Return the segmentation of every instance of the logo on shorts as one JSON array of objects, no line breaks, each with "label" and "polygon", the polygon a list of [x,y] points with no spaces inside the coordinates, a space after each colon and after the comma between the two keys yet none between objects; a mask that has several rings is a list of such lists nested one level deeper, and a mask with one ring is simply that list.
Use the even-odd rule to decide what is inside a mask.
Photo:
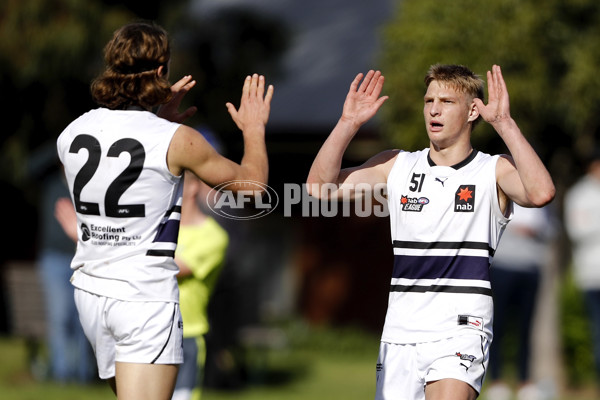
[{"label": "logo on shorts", "polygon": [[472,355],[467,354],[463,354],[460,352],[456,352],[455,355],[459,357],[462,360],[464,360],[472,362],[476,359],[476,357]]},{"label": "logo on shorts", "polygon": [[475,204],[475,185],[460,185],[455,194],[455,201],[454,212],[474,212]]},{"label": "logo on shorts", "polygon": [[475,356],[466,354],[462,354],[461,352],[456,352],[455,355],[461,360],[467,361],[471,364],[467,365],[461,361],[460,364],[460,365],[465,368],[465,369],[467,372],[473,362],[476,358]]}]

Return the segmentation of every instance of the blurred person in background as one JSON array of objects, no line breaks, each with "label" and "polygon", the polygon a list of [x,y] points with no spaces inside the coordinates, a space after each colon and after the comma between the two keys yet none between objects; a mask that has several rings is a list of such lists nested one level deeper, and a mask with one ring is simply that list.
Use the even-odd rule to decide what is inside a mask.
[{"label": "blurred person in background", "polygon": [[[168,80],[170,48],[167,32],[155,23],[135,22],[118,28],[104,50],[106,68],[91,84],[92,97],[101,107],[85,113],[66,127],[57,140],[57,146],[77,216],[77,250],[71,263],[75,300],[84,331],[94,350],[100,378],[106,379],[119,400],[171,400],[179,366],[183,361],[183,326],[179,307],[178,268],[174,260],[179,228],[183,172],[189,170],[212,187],[228,181],[254,181],[266,186],[268,165],[265,141],[265,127],[269,116],[273,87],[265,88],[265,78],[256,74],[245,78],[239,110],[231,103],[225,104],[231,117],[243,135],[244,153],[240,164],[221,156],[198,131],[180,123],[197,111],[192,106],[180,114],[178,110],[183,96],[196,84],[188,75],[171,86]],[[239,190],[240,186],[232,185],[231,190]]]},{"label": "blurred person in background", "polygon": [[206,345],[205,336],[209,330],[208,304],[224,263],[230,236],[210,214],[207,205],[207,198],[210,188],[187,170],[184,180],[181,221],[175,260],[179,268],[178,279],[180,295],[180,307],[183,320],[183,336],[184,362],[179,369],[173,400],[199,400],[201,396],[206,356]]},{"label": "blurred person in background", "polygon": [[541,208],[525,208],[515,204],[513,218],[506,228],[501,241],[494,255],[490,273],[493,290],[494,308],[494,340],[490,349],[490,359],[488,371],[490,384],[486,391],[486,400],[508,400],[512,398],[512,389],[503,378],[506,371],[502,368],[506,365],[506,333],[513,328],[516,332],[516,360],[518,387],[517,400],[538,400],[544,394],[532,380],[530,363],[531,357],[532,330],[538,290],[545,267],[550,261],[552,242],[557,232],[556,220],[551,213],[549,206]]},{"label": "blurred person in background", "polygon": [[95,371],[92,350],[84,334],[78,319],[75,303],[73,298],[74,290],[69,281],[72,272],[70,264],[75,252],[75,244],[65,233],[55,217],[56,204],[62,200],[70,201],[68,189],[64,175],[56,158],[48,173],[36,180],[41,183],[41,202],[39,208],[40,225],[39,250],[37,260],[38,270],[43,291],[47,325],[46,329],[49,358],[49,367],[48,376],[53,380],[60,383],[87,383],[94,379]]},{"label": "blurred person in background", "polygon": [[[588,159],[586,173],[567,191],[564,201],[564,220],[566,229],[573,246],[573,269],[575,284],[582,290],[584,302],[590,321],[593,346],[593,352],[596,370],[596,382],[600,382],[600,149],[596,149]],[[600,389],[597,383],[596,390]]]}]

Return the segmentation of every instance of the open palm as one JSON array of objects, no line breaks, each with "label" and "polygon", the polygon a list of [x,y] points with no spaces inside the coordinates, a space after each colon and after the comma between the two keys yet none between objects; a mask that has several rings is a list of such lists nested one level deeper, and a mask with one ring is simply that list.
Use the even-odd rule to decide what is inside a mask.
[{"label": "open palm", "polygon": [[488,91],[488,104],[486,105],[478,98],[474,99],[475,103],[482,118],[487,122],[493,125],[506,120],[510,118],[510,108],[508,91],[499,66],[494,65],[491,71],[487,71]]},{"label": "open palm", "polygon": [[365,76],[361,73],[357,75],[351,84],[350,89],[346,98],[343,109],[342,119],[346,119],[359,126],[365,123],[376,114],[380,107],[388,98],[388,96],[380,96],[384,82],[384,77],[380,71],[375,71],[371,70]]}]

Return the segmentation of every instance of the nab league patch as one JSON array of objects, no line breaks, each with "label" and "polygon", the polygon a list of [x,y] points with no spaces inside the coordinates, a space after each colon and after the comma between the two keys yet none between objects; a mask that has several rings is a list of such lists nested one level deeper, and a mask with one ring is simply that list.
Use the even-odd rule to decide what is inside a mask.
[{"label": "nab league patch", "polygon": [[475,185],[460,185],[456,192],[455,199],[454,212],[474,212],[475,204]]},{"label": "nab league patch", "polygon": [[423,207],[429,203],[429,199],[425,197],[420,197],[418,198],[414,197],[410,197],[402,195],[400,201],[402,207],[402,211],[421,212]]}]

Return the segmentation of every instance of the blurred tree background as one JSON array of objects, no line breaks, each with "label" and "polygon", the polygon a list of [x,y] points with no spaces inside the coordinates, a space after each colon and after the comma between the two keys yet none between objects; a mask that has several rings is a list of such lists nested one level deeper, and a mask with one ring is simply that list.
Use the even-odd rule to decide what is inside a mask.
[{"label": "blurred tree background", "polygon": [[[8,212],[7,225],[12,227],[12,237],[19,238],[6,249],[3,259],[15,259],[33,257],[35,248],[36,204],[36,183],[45,178],[42,169],[49,168],[52,161],[49,151],[40,151],[45,146],[50,148],[56,137],[73,117],[93,107],[89,94],[89,81],[101,65],[102,59],[100,50],[113,30],[132,16],[131,12],[123,7],[107,7],[98,1],[44,0],[7,0],[0,3],[0,90],[3,95],[0,100],[3,124],[3,133],[0,138],[0,179],[3,194],[2,203],[3,210],[17,209],[19,212]],[[32,167],[35,171],[37,180],[31,179]],[[38,165],[31,167],[30,161]]]},{"label": "blurred tree background", "polygon": [[[511,98],[511,113],[549,168],[560,190],[581,173],[579,162],[597,143],[600,118],[597,110],[600,105],[600,75],[596,72],[600,54],[594,50],[600,43],[600,3],[590,0],[531,0],[526,2],[515,0],[492,0],[488,1],[466,0],[441,4],[437,0],[401,1],[395,16],[385,28],[381,67],[386,76],[387,93],[391,95],[390,104],[384,108],[385,121],[382,126],[385,135],[397,146],[408,150],[427,146],[427,137],[423,134],[422,97],[424,92],[423,77],[431,63],[456,63],[466,65],[483,77],[493,64],[501,65]],[[502,151],[504,145],[496,133],[486,124],[481,124],[474,132],[473,138],[476,148],[494,153]]]},{"label": "blurred tree background", "polygon": [[[44,145],[50,144],[72,119],[94,106],[89,95],[89,83],[102,67],[102,48],[114,30],[123,23],[135,19],[154,19],[172,33],[174,57],[171,80],[191,72],[202,90],[193,90],[186,102],[197,105],[201,111],[191,123],[210,126],[227,137],[237,134],[222,104],[237,99],[239,82],[248,71],[260,71],[276,78],[280,74],[279,61],[289,43],[290,33],[277,20],[243,9],[224,11],[212,18],[201,22],[190,20],[186,11],[188,0],[146,2],[107,0],[5,0],[0,5],[0,99],[4,125],[0,143],[0,181],[7,189],[5,198],[20,198],[27,204],[30,191],[36,188],[28,179],[28,158]],[[596,144],[598,139],[600,78],[596,68],[600,55],[595,49],[600,45],[600,4],[591,0],[476,1],[468,0],[441,5],[436,0],[399,1],[396,13],[382,31],[383,45],[379,66],[386,74],[386,93],[392,96],[382,111],[381,132],[395,146],[410,150],[426,146],[422,117],[423,75],[432,63],[462,63],[482,75],[495,63],[501,65],[509,88],[512,114],[549,167],[560,191],[582,172],[579,162]],[[474,133],[475,146],[485,151],[496,152],[504,148],[501,139],[483,123]]]},{"label": "blurred tree background", "polygon": [[[198,88],[189,94],[185,103],[197,105],[200,111],[189,124],[215,129],[230,147],[230,157],[240,151],[233,145],[238,134],[225,109],[225,101],[237,101],[242,80],[246,74],[257,71],[274,78],[281,74],[280,61],[291,41],[291,33],[275,18],[244,8],[228,9],[201,21],[191,20],[187,11],[189,0],[156,1],[78,0],[3,0],[0,4],[0,104],[4,129],[0,138],[0,183],[2,190],[2,206],[14,240],[3,253],[4,260],[35,254],[35,243],[30,240],[35,222],[37,182],[44,177],[43,162],[53,150],[56,137],[72,119],[95,106],[89,95],[89,83],[102,67],[102,48],[117,27],[134,19],[153,19],[170,31],[173,47],[172,81],[190,72],[198,82]],[[493,64],[501,64],[511,97],[512,115],[551,171],[559,190],[555,208],[561,211],[563,191],[583,172],[581,162],[599,142],[600,76],[597,71],[600,59],[600,3],[592,0],[502,0],[441,2],[437,0],[397,1],[397,10],[381,31],[383,50],[375,66],[385,73],[389,101],[382,111],[378,127],[385,141],[409,151],[427,146],[422,117],[423,76],[432,63],[457,63],[466,65],[484,77]],[[486,124],[480,124],[472,138],[478,149],[493,153],[505,151],[502,141]],[[566,246],[560,265],[568,265]]]},{"label": "blurred tree background", "polygon": [[[600,45],[600,4],[590,0],[475,1],[469,0],[441,5],[435,0],[418,1],[399,1],[396,14],[382,31],[383,49],[379,66],[387,77],[386,92],[392,97],[383,111],[381,129],[385,137],[396,146],[407,149],[421,148],[427,144],[422,125],[421,102],[424,73],[433,62],[465,64],[482,75],[495,63],[501,65],[511,94],[511,112],[549,167],[560,189],[581,173],[580,161],[598,141],[600,76],[596,71],[600,55],[595,49]],[[44,144],[51,143],[70,120],[94,106],[89,95],[89,83],[102,67],[102,47],[115,29],[125,22],[138,18],[155,20],[171,32],[174,52],[172,79],[191,72],[197,80],[201,89],[192,92],[186,102],[198,105],[200,112],[192,123],[208,125],[226,135],[236,135],[222,104],[237,97],[239,82],[248,71],[258,70],[276,78],[281,73],[277,64],[288,45],[290,35],[279,21],[242,9],[229,10],[202,22],[189,20],[185,11],[189,1],[181,0],[166,3],[157,1],[75,0],[6,0],[0,4],[0,84],[4,132],[0,139],[0,181],[25,193],[30,189],[25,160]],[[483,123],[474,133],[476,147],[491,152],[503,148],[502,141]]]}]

